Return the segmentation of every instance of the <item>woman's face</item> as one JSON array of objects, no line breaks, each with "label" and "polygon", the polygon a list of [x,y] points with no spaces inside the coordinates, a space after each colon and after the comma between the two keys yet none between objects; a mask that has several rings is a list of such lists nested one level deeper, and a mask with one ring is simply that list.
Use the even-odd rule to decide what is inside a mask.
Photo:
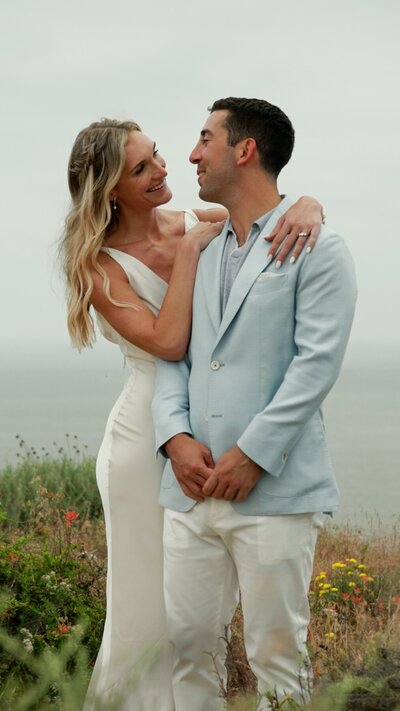
[{"label": "woman's face", "polygon": [[164,160],[158,153],[152,140],[139,131],[132,131],[125,146],[126,161],[120,178],[112,194],[112,198],[116,198],[119,209],[128,208],[155,207],[168,202],[173,196],[166,182],[167,173]]}]

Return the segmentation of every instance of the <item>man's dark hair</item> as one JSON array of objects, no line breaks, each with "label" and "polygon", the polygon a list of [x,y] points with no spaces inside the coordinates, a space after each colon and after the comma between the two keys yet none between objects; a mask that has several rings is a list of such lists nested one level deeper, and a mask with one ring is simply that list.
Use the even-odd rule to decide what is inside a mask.
[{"label": "man's dark hair", "polygon": [[225,110],[229,112],[224,124],[228,134],[228,145],[234,146],[240,141],[247,138],[253,138],[256,142],[261,164],[265,171],[277,178],[282,169],[289,161],[293,150],[294,142],[294,130],[290,120],[281,109],[263,100],[232,97],[216,100],[209,110],[213,112],[219,110]]}]

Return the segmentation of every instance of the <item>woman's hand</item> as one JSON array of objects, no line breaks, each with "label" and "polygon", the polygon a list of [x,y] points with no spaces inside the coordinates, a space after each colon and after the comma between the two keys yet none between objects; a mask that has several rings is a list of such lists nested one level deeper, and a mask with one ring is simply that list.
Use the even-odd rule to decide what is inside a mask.
[{"label": "woman's hand", "polygon": [[190,241],[198,247],[200,251],[206,248],[211,241],[218,235],[220,234],[223,228],[225,221],[220,221],[216,222],[200,222],[185,233],[183,240],[186,242]]},{"label": "woman's hand", "polygon": [[[293,205],[286,212],[277,223],[273,231],[265,239],[272,242],[271,248],[268,253],[271,259],[274,258],[279,248],[278,258],[275,263],[276,268],[279,268],[295,245],[293,252],[290,259],[290,263],[294,263],[306,245],[306,252],[309,253],[315,245],[320,231],[321,225],[324,221],[324,216],[322,207],[316,199],[307,196],[303,196]],[[284,244],[280,247],[284,240]]]}]

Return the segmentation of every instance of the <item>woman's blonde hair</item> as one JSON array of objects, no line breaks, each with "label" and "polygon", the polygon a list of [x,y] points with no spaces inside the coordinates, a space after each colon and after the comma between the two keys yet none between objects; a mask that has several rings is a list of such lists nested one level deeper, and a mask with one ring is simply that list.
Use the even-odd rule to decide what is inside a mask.
[{"label": "woman's blonde hair", "polygon": [[105,237],[113,232],[118,224],[118,212],[111,203],[111,194],[119,179],[125,162],[125,146],[131,132],[141,130],[137,123],[130,121],[119,121],[104,118],[100,121],[93,123],[79,133],[73,146],[68,166],[68,182],[72,203],[65,222],[65,229],[60,242],[60,257],[67,284],[68,329],[73,346],[80,348],[91,346],[95,338],[94,323],[89,311],[93,285],[92,270],[94,269],[102,275],[104,292],[114,305],[125,306],[113,300],[110,294],[110,285],[108,276],[99,263],[97,258]]}]

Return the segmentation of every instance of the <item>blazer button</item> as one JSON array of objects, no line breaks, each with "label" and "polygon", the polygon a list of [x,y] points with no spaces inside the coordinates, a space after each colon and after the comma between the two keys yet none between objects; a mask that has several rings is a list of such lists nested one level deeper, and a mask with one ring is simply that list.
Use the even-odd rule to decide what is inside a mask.
[{"label": "blazer button", "polygon": [[217,360],[213,360],[210,365],[211,369],[215,371],[219,369],[221,366],[220,362]]}]

